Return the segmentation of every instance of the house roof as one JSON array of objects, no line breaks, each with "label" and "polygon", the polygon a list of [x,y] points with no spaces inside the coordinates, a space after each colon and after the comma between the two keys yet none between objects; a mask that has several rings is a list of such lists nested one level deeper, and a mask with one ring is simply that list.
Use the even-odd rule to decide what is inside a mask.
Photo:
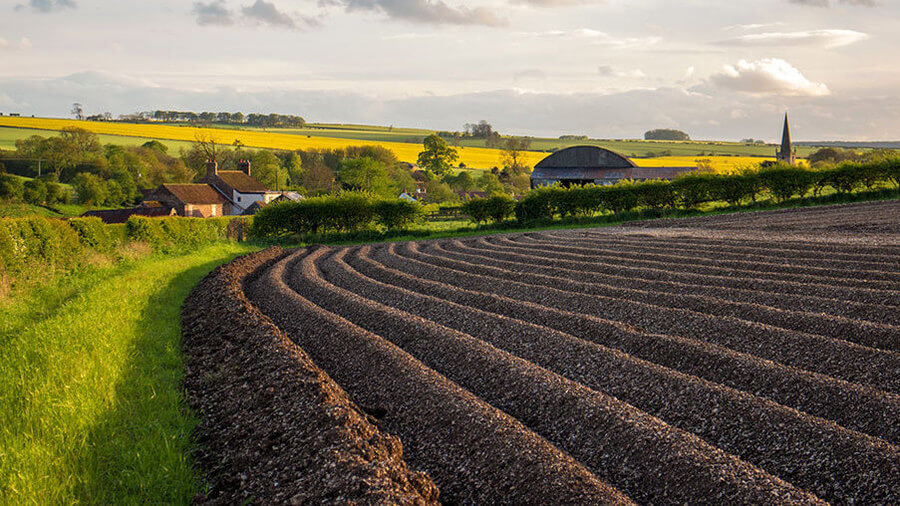
[{"label": "house roof", "polygon": [[228,200],[208,184],[163,184],[162,187],[182,202],[186,204],[226,204]]},{"label": "house roof", "polygon": [[175,212],[171,207],[136,207],[131,208],[104,210],[98,210],[88,211],[82,214],[83,217],[98,217],[105,223],[125,223],[129,217],[134,215],[150,217],[172,216]]},{"label": "house roof", "polygon": [[216,174],[222,181],[233,189],[241,193],[261,193],[269,191],[264,185],[255,178],[241,171],[220,171]]}]

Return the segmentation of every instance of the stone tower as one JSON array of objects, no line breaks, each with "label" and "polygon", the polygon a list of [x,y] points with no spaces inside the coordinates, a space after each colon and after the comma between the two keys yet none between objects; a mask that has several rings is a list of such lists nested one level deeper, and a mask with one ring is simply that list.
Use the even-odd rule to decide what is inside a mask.
[{"label": "stone tower", "polygon": [[793,166],[796,162],[796,156],[792,146],[787,112],[785,114],[782,139],[780,150],[776,148],[776,160]]}]

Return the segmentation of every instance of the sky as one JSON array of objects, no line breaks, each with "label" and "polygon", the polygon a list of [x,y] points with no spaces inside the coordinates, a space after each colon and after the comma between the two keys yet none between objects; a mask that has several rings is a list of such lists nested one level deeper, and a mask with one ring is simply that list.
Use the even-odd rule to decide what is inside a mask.
[{"label": "sky", "polygon": [[894,0],[477,0],[0,0],[0,112],[67,118],[73,102],[82,103],[87,114],[110,112],[115,115],[155,109],[297,114],[313,122],[359,123],[460,130],[465,124],[487,119],[501,133],[538,136],[585,135],[601,138],[638,138],[652,128],[678,128],[701,140],[780,139],[784,111],[789,111],[795,140],[900,140],[900,1]]}]

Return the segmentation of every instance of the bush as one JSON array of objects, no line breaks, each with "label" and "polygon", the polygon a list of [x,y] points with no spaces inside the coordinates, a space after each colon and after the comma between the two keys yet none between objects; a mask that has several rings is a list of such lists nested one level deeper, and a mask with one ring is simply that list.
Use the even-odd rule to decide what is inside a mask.
[{"label": "bush", "polygon": [[733,206],[740,205],[742,201],[749,198],[755,201],[756,196],[760,188],[760,181],[758,176],[754,171],[741,174],[717,175],[710,181],[710,199],[714,201],[718,200],[726,202]]},{"label": "bush", "polygon": [[43,205],[47,200],[48,190],[46,185],[42,180],[36,179],[32,179],[25,182],[23,186],[23,200],[27,203],[38,205]]},{"label": "bush", "polygon": [[79,240],[83,246],[104,253],[111,252],[118,244],[117,238],[111,232],[110,226],[104,224],[100,218],[94,217],[86,217],[82,218],[73,218],[66,221],[67,224],[78,233]]},{"label": "bush", "polygon": [[159,252],[173,252],[187,250],[210,242],[227,239],[227,231],[230,218],[226,217],[218,218],[187,218],[181,217],[159,218],[151,218],[139,216],[131,216],[126,223],[126,233],[129,240],[144,242],[150,245],[153,250]]},{"label": "bush", "polygon": [[47,275],[54,270],[66,270],[78,264],[82,259],[84,248],[76,232],[62,220],[42,218],[8,219],[0,217],[0,272],[4,272],[14,278],[36,278]]},{"label": "bush", "polygon": [[700,204],[714,200],[717,186],[722,177],[709,173],[688,173],[677,178],[671,182],[672,187],[678,204],[687,209],[695,208]]},{"label": "bush", "polygon": [[16,201],[22,200],[24,191],[24,186],[21,179],[11,174],[0,174],[0,199],[6,199]]},{"label": "bush", "polygon": [[674,208],[676,204],[676,194],[672,184],[667,181],[661,180],[651,180],[635,184],[633,188],[637,195],[638,205],[654,209]]},{"label": "bush", "polygon": [[382,200],[374,204],[375,221],[389,230],[404,228],[416,222],[422,215],[423,211],[421,205],[416,202],[407,201],[407,200],[398,199],[396,200]]},{"label": "bush", "polygon": [[759,171],[758,175],[761,185],[773,195],[777,201],[785,201],[795,195],[803,196],[815,183],[816,174],[809,170],[798,167],[783,165],[776,165]]},{"label": "bush", "polygon": [[462,204],[462,211],[469,216],[475,224],[490,221],[497,223],[501,222],[514,213],[516,203],[510,196],[503,194],[499,194],[486,198],[471,199]]}]

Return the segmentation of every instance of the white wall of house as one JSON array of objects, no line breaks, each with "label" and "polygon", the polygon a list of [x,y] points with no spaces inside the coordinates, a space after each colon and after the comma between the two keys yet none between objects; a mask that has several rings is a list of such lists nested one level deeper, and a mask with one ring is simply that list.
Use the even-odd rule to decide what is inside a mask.
[{"label": "white wall of house", "polygon": [[240,215],[243,211],[249,207],[255,202],[259,202],[267,204],[279,196],[281,194],[277,192],[253,193],[242,193],[234,190],[232,200],[238,206],[232,209],[232,215]]}]

